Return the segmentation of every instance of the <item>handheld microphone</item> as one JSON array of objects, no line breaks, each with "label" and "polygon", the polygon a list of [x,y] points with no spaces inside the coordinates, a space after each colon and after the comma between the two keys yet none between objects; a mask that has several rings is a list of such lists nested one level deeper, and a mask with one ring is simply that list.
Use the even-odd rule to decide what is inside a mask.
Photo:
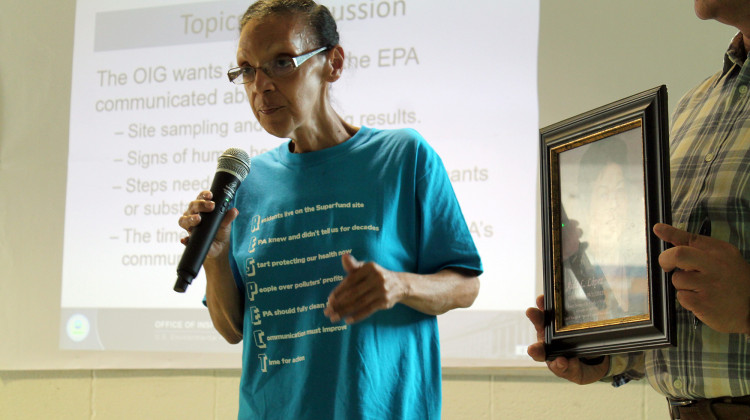
[{"label": "handheld microphone", "polygon": [[193,230],[177,268],[177,280],[174,287],[175,292],[184,293],[198,273],[203,263],[220,225],[238,188],[249,172],[250,164],[250,158],[245,151],[235,148],[229,148],[218,159],[217,171],[210,189],[215,206],[212,212],[200,213],[201,221]]}]

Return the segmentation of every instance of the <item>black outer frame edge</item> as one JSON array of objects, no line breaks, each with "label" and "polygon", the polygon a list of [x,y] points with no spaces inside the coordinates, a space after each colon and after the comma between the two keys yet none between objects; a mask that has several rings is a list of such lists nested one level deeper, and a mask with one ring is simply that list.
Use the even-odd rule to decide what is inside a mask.
[{"label": "black outer frame edge", "polygon": [[[644,129],[652,133],[657,132],[659,141],[645,146],[654,149],[645,154],[646,175],[663,173],[655,183],[646,180],[646,197],[657,200],[659,212],[653,215],[654,204],[650,204],[646,222],[650,227],[656,222],[671,223],[671,203],[668,146],[667,90],[665,84],[631,96],[547,126],[540,130],[540,185],[543,201],[549,197],[552,189],[549,170],[549,152],[551,148],[564,143],[574,136],[578,138],[637,116],[643,116]],[[660,302],[666,313],[659,310],[654,298],[651,302],[652,320],[637,324],[630,327],[614,329],[621,330],[651,328],[657,331],[656,337],[649,339],[649,334],[642,334],[643,338],[637,345],[609,339],[610,343],[594,348],[585,347],[576,351],[576,356],[600,355],[609,350],[624,351],[636,346],[640,349],[674,345],[676,338],[675,318],[665,316],[674,312],[674,289],[668,274],[662,274],[659,265],[649,261],[649,267],[652,280],[660,282]],[[564,345],[553,333],[554,314],[553,310],[545,310],[545,348],[549,359],[565,354],[565,350],[550,352],[553,343]],[[545,257],[543,265],[545,309],[554,307],[553,288],[550,278],[553,274],[551,260]],[[543,252],[549,248],[551,235],[551,215],[548,206],[542,206],[541,214],[542,222]],[[648,238],[649,256],[653,254],[653,246],[663,252],[667,245],[649,232]],[[575,337],[583,334],[566,333],[563,338]],[[649,161],[647,155],[657,156],[656,161]],[[600,327],[605,334],[614,328]],[[657,317],[661,319],[661,324],[657,326],[653,321]],[[584,124],[593,119],[599,122]],[[659,277],[653,274],[659,269]],[[649,186],[657,191],[648,191]],[[663,334],[666,340],[657,333]]]}]

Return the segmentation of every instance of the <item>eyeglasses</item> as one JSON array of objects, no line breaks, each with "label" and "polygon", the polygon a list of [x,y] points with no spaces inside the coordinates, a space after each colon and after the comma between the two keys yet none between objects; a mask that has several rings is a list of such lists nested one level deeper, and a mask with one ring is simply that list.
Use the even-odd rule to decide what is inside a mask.
[{"label": "eyeglasses", "polygon": [[[325,51],[329,47],[322,47],[311,52],[294,57],[291,57],[283,55],[261,66],[260,69],[271,78],[283,77],[288,75],[310,58],[321,52]],[[251,66],[244,66],[230,69],[227,73],[230,82],[239,85],[251,83],[255,80],[257,69]]]}]

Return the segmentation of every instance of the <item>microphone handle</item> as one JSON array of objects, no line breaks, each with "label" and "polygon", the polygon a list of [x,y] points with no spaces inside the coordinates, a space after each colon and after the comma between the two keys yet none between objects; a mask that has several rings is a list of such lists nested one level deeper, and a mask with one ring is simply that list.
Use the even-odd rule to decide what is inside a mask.
[{"label": "microphone handle", "polygon": [[182,293],[186,291],[187,287],[197,275],[204,261],[221,223],[227,211],[231,208],[230,205],[236,191],[240,184],[240,180],[233,174],[219,170],[215,176],[210,189],[215,206],[213,212],[201,212],[201,222],[193,229],[185,250],[178,265],[177,272],[178,277],[174,287],[175,291]]}]

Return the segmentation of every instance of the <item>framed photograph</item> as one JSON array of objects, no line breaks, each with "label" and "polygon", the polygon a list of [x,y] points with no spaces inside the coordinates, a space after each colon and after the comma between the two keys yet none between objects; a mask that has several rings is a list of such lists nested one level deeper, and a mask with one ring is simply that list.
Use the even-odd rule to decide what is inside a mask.
[{"label": "framed photograph", "polygon": [[658,266],[658,256],[668,246],[652,233],[652,226],[659,222],[671,224],[667,102],[666,86],[660,86],[540,129],[544,293],[545,297],[545,341],[547,357],[589,357],[673,345],[675,341],[674,315],[674,294],[669,275]]}]

